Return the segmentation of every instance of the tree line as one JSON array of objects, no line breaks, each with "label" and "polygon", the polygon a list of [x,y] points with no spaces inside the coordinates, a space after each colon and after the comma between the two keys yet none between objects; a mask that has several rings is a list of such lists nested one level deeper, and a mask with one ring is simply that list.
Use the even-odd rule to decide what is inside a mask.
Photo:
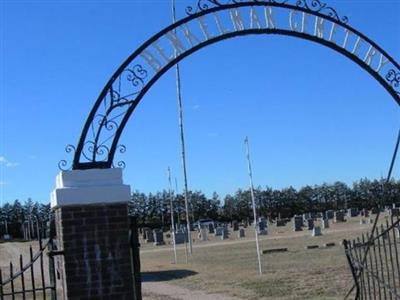
[{"label": "tree line", "polygon": [[[346,209],[351,207],[360,209],[365,208],[370,209],[379,205],[392,205],[392,203],[400,203],[400,181],[393,180],[386,184],[384,179],[376,180],[362,179],[355,182],[351,186],[339,181],[332,184],[325,184],[311,186],[307,185],[299,189],[292,187],[277,189],[259,187],[255,189],[255,195],[257,210],[257,214],[271,219],[280,218],[289,218],[296,214],[301,214],[307,212],[321,212],[332,209],[333,210]],[[229,194],[222,198],[215,192],[209,198],[202,191],[189,191],[188,196],[191,222],[204,218],[208,218],[218,221],[226,222],[234,220],[251,222],[252,216],[251,194],[249,190],[238,189],[234,194]],[[146,194],[138,191],[133,192],[129,204],[130,214],[136,216],[140,226],[158,227],[165,226],[170,226],[170,201],[172,196],[175,220],[176,223],[185,223],[185,199],[183,193],[170,193],[166,190],[159,192]],[[44,226],[48,221],[51,213],[50,205],[41,203],[29,199],[23,203],[16,199],[13,203],[5,203],[0,209],[0,235],[6,234],[6,230],[14,237],[22,237],[23,233],[21,229],[24,222]]]},{"label": "tree line", "polygon": [[24,231],[22,228],[25,223],[26,230],[29,230],[29,237],[36,237],[38,233],[37,231],[47,227],[46,225],[50,217],[50,204],[46,204],[35,202],[29,197],[25,202],[21,203],[18,199],[11,203],[5,203],[0,209],[0,236],[7,234],[11,235],[14,238],[24,238]]},{"label": "tree line", "polygon": [[[370,209],[379,205],[392,205],[392,203],[400,203],[400,181],[392,180],[386,184],[384,179],[376,180],[362,179],[355,182],[351,186],[339,181],[332,184],[325,184],[311,186],[307,185],[297,190],[293,187],[277,189],[259,187],[254,190],[258,216],[266,216],[271,219],[280,218],[290,218],[294,215],[309,212],[323,212],[327,210],[337,210],[351,208]],[[215,191],[210,198],[200,191],[189,191],[188,196],[191,222],[206,218],[225,222],[235,220],[250,222],[253,217],[251,201],[251,195],[249,190],[238,189],[235,193],[226,195],[222,200]],[[165,190],[161,192],[146,194],[137,191],[133,193],[130,203],[130,212],[138,218],[138,224],[144,226],[157,227],[170,225],[170,193]],[[180,223],[185,223],[185,209],[184,194],[172,194],[175,222]]]}]

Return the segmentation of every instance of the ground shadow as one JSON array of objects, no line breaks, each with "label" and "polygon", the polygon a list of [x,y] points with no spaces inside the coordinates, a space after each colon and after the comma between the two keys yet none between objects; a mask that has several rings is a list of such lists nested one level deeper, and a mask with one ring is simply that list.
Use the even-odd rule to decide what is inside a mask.
[{"label": "ground shadow", "polygon": [[197,274],[197,272],[190,270],[180,269],[175,270],[158,271],[152,272],[141,272],[142,283],[143,282],[153,282],[168,281],[177,279],[181,279],[187,277],[192,276]]}]

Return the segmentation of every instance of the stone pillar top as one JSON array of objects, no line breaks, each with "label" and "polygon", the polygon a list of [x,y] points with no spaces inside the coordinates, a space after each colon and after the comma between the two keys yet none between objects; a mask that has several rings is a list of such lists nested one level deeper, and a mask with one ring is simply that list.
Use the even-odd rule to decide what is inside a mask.
[{"label": "stone pillar top", "polygon": [[69,205],[91,204],[110,203],[117,203],[128,202],[130,198],[130,186],[123,184],[122,173],[122,169],[118,168],[112,168],[108,169],[71,170],[65,171],[61,171],[56,178],[56,188],[51,194],[51,207],[54,208]]}]

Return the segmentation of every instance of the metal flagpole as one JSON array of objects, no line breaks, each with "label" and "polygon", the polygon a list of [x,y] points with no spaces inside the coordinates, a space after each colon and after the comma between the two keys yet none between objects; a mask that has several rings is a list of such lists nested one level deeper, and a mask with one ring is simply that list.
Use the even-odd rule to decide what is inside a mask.
[{"label": "metal flagpole", "polygon": [[260,254],[259,243],[257,228],[257,219],[255,201],[254,190],[253,185],[252,170],[250,156],[249,143],[247,135],[244,141],[246,145],[247,156],[248,166],[248,170],[250,185],[251,196],[252,200],[253,214],[254,218],[255,234],[257,253],[258,261],[259,272],[260,276],[262,274],[262,270]]},{"label": "metal flagpole", "polygon": [[[179,202],[177,208],[178,220],[177,218],[178,222],[178,228],[180,228],[180,207]],[[175,185],[175,194],[177,195],[179,194],[178,189],[177,179],[178,178],[174,177]]]},{"label": "metal flagpole", "polygon": [[177,262],[176,239],[175,241],[175,230],[174,215],[173,200],[172,191],[171,176],[170,167],[168,167],[168,173],[169,189],[170,207],[171,224],[172,228],[172,238],[173,242],[174,260],[175,265]]},{"label": "metal flagpole", "polygon": [[[179,65],[180,64],[176,63],[176,82],[178,102],[179,112],[179,124],[180,130],[181,152],[182,163],[184,182],[184,188],[185,208],[186,212],[187,232],[189,244],[189,252],[191,256],[193,252],[192,244],[190,226],[189,212],[188,197],[188,193],[187,174],[186,170],[185,147],[184,136],[183,121],[182,100],[181,93],[181,89],[180,72]],[[172,0],[172,4],[173,22],[174,23],[176,22],[175,11],[175,0]],[[176,50],[174,55],[176,58]]]},{"label": "metal flagpole", "polygon": [[[187,246],[186,237],[184,239],[185,254],[186,264],[188,264],[188,250]],[[174,180],[175,178],[175,187],[176,195],[178,195],[178,188],[177,179],[175,176]],[[180,227],[180,216],[179,203],[178,206],[178,227]]]}]

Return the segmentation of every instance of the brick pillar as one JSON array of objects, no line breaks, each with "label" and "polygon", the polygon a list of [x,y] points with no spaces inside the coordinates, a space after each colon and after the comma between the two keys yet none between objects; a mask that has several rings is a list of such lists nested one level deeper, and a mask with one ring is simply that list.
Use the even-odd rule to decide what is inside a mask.
[{"label": "brick pillar", "polygon": [[130,187],[122,183],[122,169],[103,169],[101,170],[81,170],[63,171],[56,178],[56,188],[52,194],[52,207],[55,212],[58,248],[64,251],[64,255],[59,257],[60,261],[64,299],[134,299],[131,252],[129,237],[128,211],[127,204],[130,197]]}]

